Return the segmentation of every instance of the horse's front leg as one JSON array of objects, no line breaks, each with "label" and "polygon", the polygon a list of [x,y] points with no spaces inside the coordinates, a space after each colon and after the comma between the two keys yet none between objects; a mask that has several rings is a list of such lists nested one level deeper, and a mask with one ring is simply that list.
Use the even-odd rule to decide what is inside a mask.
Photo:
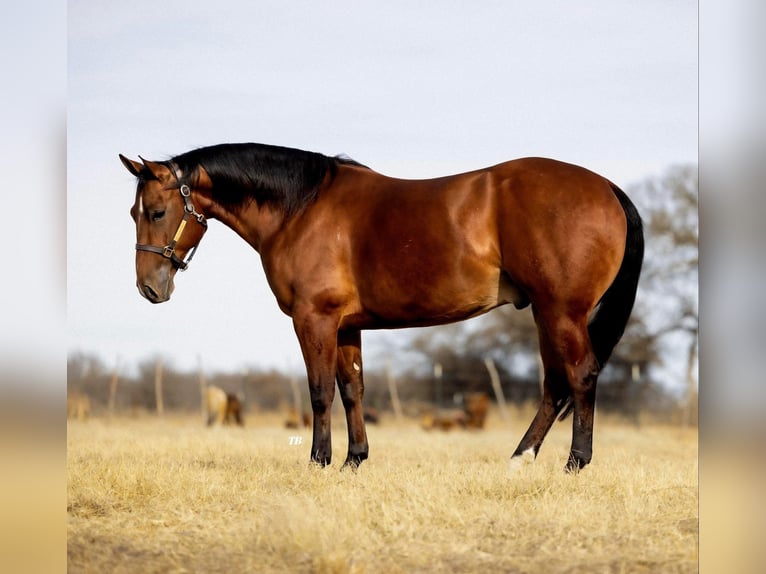
[{"label": "horse's front leg", "polygon": [[364,392],[361,350],[361,335],[359,331],[352,331],[348,332],[340,332],[338,336],[338,361],[337,380],[346,415],[348,434],[348,453],[343,467],[357,468],[368,456],[368,444],[364,422],[362,401]]},{"label": "horse's front leg", "polygon": [[330,465],[332,455],[331,436],[331,408],[334,397],[337,359],[337,336],[338,321],[332,317],[309,312],[294,314],[294,325],[300,344],[307,370],[309,389],[313,413],[313,438],[311,452],[311,460],[322,466]]}]

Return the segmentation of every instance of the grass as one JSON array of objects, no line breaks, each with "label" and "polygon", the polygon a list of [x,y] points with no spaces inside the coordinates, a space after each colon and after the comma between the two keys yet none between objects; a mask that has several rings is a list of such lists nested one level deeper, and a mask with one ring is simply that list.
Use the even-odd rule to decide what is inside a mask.
[{"label": "grass", "polygon": [[[413,422],[368,427],[372,457],[356,472],[338,470],[345,456],[345,429],[341,424],[334,428],[334,463],[325,470],[308,465],[311,432],[282,429],[278,417],[250,417],[247,428],[204,428],[197,417],[118,419],[68,423],[68,571],[73,572],[393,572],[696,572],[698,548],[697,432],[687,428],[650,426],[638,428],[613,421],[597,420],[593,463],[576,477],[562,473],[570,442],[570,422],[555,424],[536,462],[509,476],[508,457],[525,429],[528,416],[507,428],[494,418],[486,431],[425,432]],[[302,436],[302,445],[290,445],[290,436]]]}]

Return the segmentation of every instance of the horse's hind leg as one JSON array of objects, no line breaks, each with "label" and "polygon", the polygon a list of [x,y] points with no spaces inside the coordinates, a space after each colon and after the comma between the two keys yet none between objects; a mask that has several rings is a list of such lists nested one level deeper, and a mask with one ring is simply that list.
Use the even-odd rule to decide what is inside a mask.
[{"label": "horse's hind leg", "polygon": [[368,457],[368,444],[363,416],[362,402],[364,390],[362,368],[361,345],[361,335],[359,331],[338,333],[338,356],[337,383],[345,410],[348,430],[348,452],[344,467],[348,466],[355,468]]},{"label": "horse's hind leg", "polygon": [[592,350],[587,329],[587,316],[573,317],[566,313],[554,314],[549,312],[545,318],[536,316],[545,371],[544,398],[538,413],[513,456],[521,456],[530,449],[536,455],[543,440],[557,415],[571,396],[574,410],[572,445],[565,470],[572,472],[581,469],[590,462],[592,455],[593,422],[598,365]]},{"label": "horse's hind leg", "polygon": [[587,324],[587,315],[579,316],[575,314],[560,313],[555,315],[549,314],[544,323],[553,352],[561,366],[572,397],[573,407],[573,429],[571,449],[565,470],[569,472],[581,469],[592,460],[592,440],[597,376],[599,371],[597,360],[592,349]]},{"label": "horse's hind leg", "polygon": [[511,458],[511,468],[515,468],[524,461],[529,462],[536,457],[542,444],[556,417],[566,404],[571,395],[565,371],[544,327],[540,323],[535,312],[535,318],[537,322],[540,351],[543,360],[544,374],[543,395],[541,403],[534,418]]},{"label": "horse's hind leg", "polygon": [[597,378],[599,371],[598,363],[590,348],[588,339],[588,353],[580,363],[569,363],[567,367],[567,376],[573,392],[573,426],[572,443],[569,458],[565,468],[567,472],[578,471],[590,462],[592,457],[592,442]]}]

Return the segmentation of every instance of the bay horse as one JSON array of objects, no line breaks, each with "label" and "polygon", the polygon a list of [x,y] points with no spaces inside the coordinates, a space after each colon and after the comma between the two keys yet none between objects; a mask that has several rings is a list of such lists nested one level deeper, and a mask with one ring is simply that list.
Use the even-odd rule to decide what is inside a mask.
[{"label": "bay horse", "polygon": [[574,412],[571,450],[564,470],[576,472],[590,462],[597,376],[623,333],[633,306],[643,258],[643,233],[640,215],[625,193],[607,179],[581,167],[545,158],[524,158],[457,175],[423,180],[405,180],[385,176],[349,158],[262,144],[220,144],[192,150],[165,161],[131,160],[120,154],[121,163],[138,179],[131,215],[136,225],[136,270],[138,291],[153,304],[169,300],[177,271],[186,269],[211,219],[217,219],[237,233],[260,254],[265,275],[281,310],[291,317],[306,366],[313,416],[312,461],[324,466],[331,462],[331,407],[337,383],[347,419],[348,451],[344,466],[356,467],[368,457],[368,443],[363,416],[362,330],[439,325],[476,316],[504,304],[532,308],[544,370],[544,390],[539,409],[512,456],[512,464],[534,459],[555,418]]}]

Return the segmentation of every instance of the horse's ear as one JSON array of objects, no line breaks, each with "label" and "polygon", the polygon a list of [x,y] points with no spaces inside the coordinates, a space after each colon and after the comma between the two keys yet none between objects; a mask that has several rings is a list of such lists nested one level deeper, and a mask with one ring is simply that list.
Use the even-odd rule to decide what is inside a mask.
[{"label": "horse's ear", "polygon": [[159,181],[163,182],[169,179],[170,175],[170,171],[167,166],[161,163],[150,161],[143,158],[139,155],[139,157],[143,163],[144,169],[146,169]]},{"label": "horse's ear", "polygon": [[140,177],[141,172],[144,169],[142,164],[129,159],[121,154],[119,154],[119,158],[123,164],[130,173],[136,177]]}]

